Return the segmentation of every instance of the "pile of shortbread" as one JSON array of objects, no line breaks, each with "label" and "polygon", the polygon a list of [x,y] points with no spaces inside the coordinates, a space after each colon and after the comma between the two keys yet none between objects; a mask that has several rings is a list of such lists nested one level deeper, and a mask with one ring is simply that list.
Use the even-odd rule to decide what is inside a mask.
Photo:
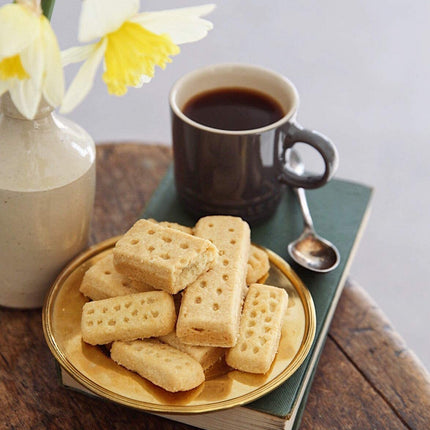
[{"label": "pile of shortbread", "polygon": [[185,391],[199,386],[205,379],[205,371],[223,357],[230,367],[246,372],[265,373],[269,370],[279,347],[282,320],[287,308],[288,296],[284,289],[260,283],[270,269],[268,253],[250,243],[250,227],[241,218],[229,216],[209,216],[200,219],[192,229],[178,224],[141,219],[118,240],[112,252],[89,268],[83,278],[79,291],[91,300],[83,306],[81,324],[83,341],[92,345],[109,345],[111,358],[116,362],[170,392]]}]

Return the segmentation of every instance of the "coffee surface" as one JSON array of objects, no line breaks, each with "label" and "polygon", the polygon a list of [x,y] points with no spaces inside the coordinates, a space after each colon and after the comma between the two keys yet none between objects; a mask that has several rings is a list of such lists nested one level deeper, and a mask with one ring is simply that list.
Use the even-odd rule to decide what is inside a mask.
[{"label": "coffee surface", "polygon": [[236,131],[257,129],[272,124],[281,119],[284,115],[284,111],[277,101],[267,94],[252,89],[244,88],[220,88],[201,93],[189,100],[183,109],[183,113],[192,120],[198,123],[215,129]]}]

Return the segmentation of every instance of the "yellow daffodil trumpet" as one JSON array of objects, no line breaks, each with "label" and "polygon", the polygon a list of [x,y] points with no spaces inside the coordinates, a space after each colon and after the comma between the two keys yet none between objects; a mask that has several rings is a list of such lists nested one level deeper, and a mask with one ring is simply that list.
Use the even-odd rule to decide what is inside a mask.
[{"label": "yellow daffodil trumpet", "polygon": [[68,49],[62,53],[63,65],[79,62],[83,63],[65,95],[61,108],[61,112],[69,112],[81,102],[91,89],[99,65],[103,62],[104,72],[102,77],[107,86],[109,93],[120,96],[127,92],[127,87],[139,87],[144,83],[149,82],[154,75],[155,65],[164,69],[172,57],[180,52],[178,45],[199,40],[206,36],[212,26],[211,22],[201,18],[211,12],[215,6],[209,5],[152,12],[138,13],[140,0],[83,0],[78,37],[81,42],[96,41],[88,45]]},{"label": "yellow daffodil trumpet", "polygon": [[57,40],[48,20],[42,13],[39,0],[19,0],[13,4],[8,4],[0,8],[0,96],[8,91],[16,107],[24,117],[33,120],[42,97],[53,107],[60,106],[64,93],[64,78],[59,47]]},{"label": "yellow daffodil trumpet", "polygon": [[[33,119],[42,97],[53,107],[61,106],[61,112],[69,112],[81,102],[91,89],[99,65],[103,63],[104,72],[102,77],[110,94],[119,96],[124,95],[129,87],[139,87],[151,80],[157,66],[163,69],[180,50],[178,45],[197,41],[205,37],[213,24],[202,18],[213,10],[215,6],[211,4],[194,7],[139,13],[139,0],[83,0],[78,33],[79,40],[87,45],[71,48],[60,53],[58,42],[49,22],[55,0],[39,0],[17,0],[0,8],[0,96],[8,91],[17,109],[28,119]],[[63,66],[78,62],[82,64],[65,95]]]}]

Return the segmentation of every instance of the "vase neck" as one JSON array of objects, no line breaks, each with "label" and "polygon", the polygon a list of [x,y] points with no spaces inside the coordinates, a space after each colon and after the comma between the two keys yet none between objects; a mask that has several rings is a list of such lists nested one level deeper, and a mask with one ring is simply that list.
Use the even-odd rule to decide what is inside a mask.
[{"label": "vase neck", "polygon": [[[27,120],[29,119],[22,115],[16,107],[10,96],[9,92],[6,92],[0,99],[0,113],[2,113],[6,116],[11,118],[23,120]],[[39,119],[48,116],[54,109],[42,98],[39,105],[36,115],[33,119]]]}]

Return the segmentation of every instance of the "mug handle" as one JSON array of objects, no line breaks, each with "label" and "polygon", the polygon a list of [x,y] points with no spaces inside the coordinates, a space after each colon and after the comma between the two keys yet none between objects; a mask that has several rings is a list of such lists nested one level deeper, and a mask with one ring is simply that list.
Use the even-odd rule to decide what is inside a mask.
[{"label": "mug handle", "polygon": [[[284,165],[279,181],[296,188],[314,189],[322,186],[331,179],[337,170],[339,161],[338,152],[334,144],[328,138],[317,132],[305,129],[294,123],[289,123],[283,129],[285,134],[283,142],[283,148],[281,156],[281,160]],[[321,175],[315,175],[304,172],[301,176],[288,169],[287,157],[286,154],[288,150],[292,148],[298,142],[308,144],[317,150],[323,159],[325,166],[325,172]]]}]

